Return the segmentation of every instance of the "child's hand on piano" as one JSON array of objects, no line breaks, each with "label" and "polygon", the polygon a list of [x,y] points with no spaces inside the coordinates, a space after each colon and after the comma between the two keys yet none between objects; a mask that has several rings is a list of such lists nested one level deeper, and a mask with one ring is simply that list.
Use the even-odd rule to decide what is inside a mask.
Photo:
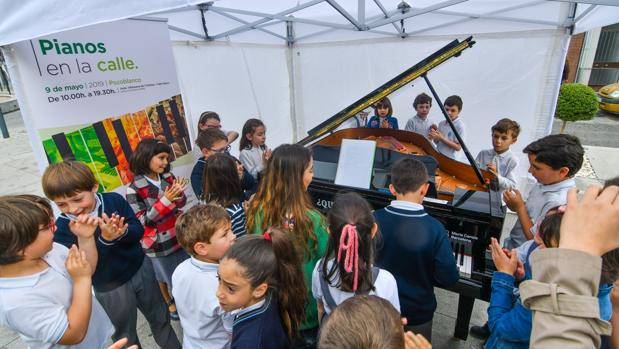
[{"label": "child's hand on piano", "polygon": [[510,275],[515,276],[519,266],[519,261],[515,249],[511,251],[510,257],[505,253],[499,244],[496,238],[491,238],[491,244],[490,246],[492,254],[493,261],[497,270],[497,271],[505,273]]},{"label": "child's hand on piano", "polygon": [[503,200],[510,210],[517,212],[521,209],[525,207],[525,204],[521,194],[517,189],[513,189],[504,190],[503,196]]}]

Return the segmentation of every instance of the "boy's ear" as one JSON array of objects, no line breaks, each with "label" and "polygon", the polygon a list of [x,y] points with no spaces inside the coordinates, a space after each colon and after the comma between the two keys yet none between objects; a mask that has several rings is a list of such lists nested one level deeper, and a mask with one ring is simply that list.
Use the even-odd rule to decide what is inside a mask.
[{"label": "boy's ear", "polygon": [[569,168],[564,166],[559,169],[559,175],[563,178],[567,178],[570,171]]},{"label": "boy's ear", "polygon": [[97,192],[99,187],[99,183],[96,183],[91,190],[91,192],[95,193]]},{"label": "boy's ear", "polygon": [[210,155],[210,151],[206,148],[201,148],[200,150],[202,154],[204,157],[208,157]]},{"label": "boy's ear", "polygon": [[263,298],[268,289],[268,285],[265,283],[263,283],[259,285],[252,291],[252,296],[257,299]]},{"label": "boy's ear", "polygon": [[203,242],[196,242],[193,247],[193,249],[196,255],[202,256],[206,256],[208,253],[208,244],[207,244]]},{"label": "boy's ear", "polygon": [[419,192],[421,196],[421,197],[425,197],[429,188],[429,183],[427,182],[420,187]]},{"label": "boy's ear", "polygon": [[389,184],[389,188],[388,186],[390,193],[394,196],[396,196],[397,192],[394,186],[392,185],[394,184]]}]

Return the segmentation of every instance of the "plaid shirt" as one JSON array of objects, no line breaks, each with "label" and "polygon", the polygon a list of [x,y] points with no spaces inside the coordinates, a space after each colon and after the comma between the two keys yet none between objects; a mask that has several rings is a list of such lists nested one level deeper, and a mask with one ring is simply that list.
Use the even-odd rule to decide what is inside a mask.
[{"label": "plaid shirt", "polygon": [[184,193],[179,199],[171,202],[164,195],[165,189],[172,185],[175,178],[172,173],[165,173],[160,175],[161,181],[161,189],[147,180],[144,175],[136,175],[133,181],[127,189],[126,198],[136,215],[136,216],[144,226],[144,235],[141,241],[142,246],[146,255],[150,257],[159,257],[168,255],[181,248],[176,237],[175,224],[177,217],[182,213],[179,209],[185,205],[187,199]]}]

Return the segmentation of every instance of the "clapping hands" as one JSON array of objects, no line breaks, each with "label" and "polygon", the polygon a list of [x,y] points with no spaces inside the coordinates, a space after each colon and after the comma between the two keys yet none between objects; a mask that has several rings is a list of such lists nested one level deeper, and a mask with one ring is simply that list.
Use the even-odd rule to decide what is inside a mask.
[{"label": "clapping hands", "polygon": [[186,188],[188,184],[188,179],[180,177],[173,180],[173,184],[165,188],[164,195],[169,201],[174,201],[180,199]]},{"label": "clapping hands", "polygon": [[69,229],[77,236],[83,238],[89,238],[93,236],[99,223],[99,218],[95,217],[92,217],[87,214],[80,214],[76,220],[69,221]]},{"label": "clapping hands", "polygon": [[72,245],[69,251],[65,264],[67,271],[71,277],[75,282],[83,280],[87,280],[91,278],[92,272],[91,266],[86,258],[85,252],[79,251],[76,245]]},{"label": "clapping hands", "polygon": [[107,241],[111,241],[116,239],[123,234],[128,227],[128,224],[124,222],[125,218],[120,216],[116,214],[112,214],[112,216],[108,218],[107,214],[103,213],[101,218],[99,218],[99,226],[101,230],[101,237]]}]

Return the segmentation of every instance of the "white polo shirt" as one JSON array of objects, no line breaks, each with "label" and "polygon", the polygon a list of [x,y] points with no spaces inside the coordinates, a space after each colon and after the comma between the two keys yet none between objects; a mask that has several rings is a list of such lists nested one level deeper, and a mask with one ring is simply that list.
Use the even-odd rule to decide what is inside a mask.
[{"label": "white polo shirt", "polygon": [[219,282],[217,276],[218,264],[203,262],[191,256],[178,266],[171,277],[174,287],[172,291],[180,318],[181,326],[183,330],[183,348],[187,349],[196,348],[230,348],[231,334],[224,328],[224,311],[220,307],[216,294]]},{"label": "white polo shirt", "polygon": [[[368,295],[375,295],[388,301],[393,305],[398,312],[400,312],[400,306],[398,292],[397,283],[393,275],[386,270],[380,269],[378,276],[374,285],[376,291],[370,291]],[[322,263],[318,262],[315,267],[312,274],[312,293],[315,299],[322,303],[325,311],[328,315],[332,311],[325,300],[320,283],[320,278],[319,267],[321,267]],[[339,289],[329,285],[329,291],[335,303],[339,305],[346,300],[354,296],[354,292],[344,292]],[[331,284],[337,285],[340,277],[336,275],[336,279],[332,280]],[[329,260],[327,266],[330,268],[334,260]]]},{"label": "white polo shirt", "polygon": [[[436,147],[439,152],[455,160],[459,160],[460,154],[463,154],[462,150],[457,151],[451,148],[444,143],[440,141],[435,140]],[[446,120],[442,120],[438,125],[438,130],[442,133],[444,137],[453,142],[459,143],[455,135],[455,134]],[[463,140],[465,139],[465,127],[463,121],[459,117],[452,121],[456,129]]]},{"label": "white polo shirt", "polygon": [[39,348],[49,349],[76,348],[90,349],[97,348],[107,348],[106,344],[113,333],[114,329],[106,313],[93,295],[92,300],[92,309],[87,334],[83,341],[76,345],[63,345],[57,344],[68,328],[67,312],[71,304],[73,282],[65,267],[65,261],[68,255],[68,249],[62,245],[53,242],[52,250],[42,258],[49,264],[49,268],[32,275],[9,278],[0,278],[0,325],[18,332],[25,345],[30,349]]},{"label": "white polo shirt", "polygon": [[[574,178],[570,178],[554,184],[546,185],[536,183],[531,190],[525,202],[528,214],[532,221],[533,225],[530,232],[535,236],[536,230],[536,224],[542,221],[549,210],[554,207],[566,204],[567,197],[567,193],[569,189],[576,186]],[[504,246],[509,249],[516,248],[521,245],[527,240],[519,220],[518,220],[511,231],[509,237],[505,239]]]}]

